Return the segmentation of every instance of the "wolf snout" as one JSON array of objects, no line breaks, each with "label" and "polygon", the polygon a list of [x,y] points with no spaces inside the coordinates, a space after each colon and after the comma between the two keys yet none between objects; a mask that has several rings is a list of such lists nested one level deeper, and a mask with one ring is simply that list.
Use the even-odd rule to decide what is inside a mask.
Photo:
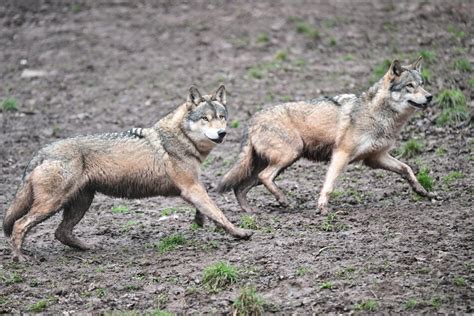
[{"label": "wolf snout", "polygon": [[430,103],[432,101],[433,97],[434,96],[430,94],[426,96],[427,102],[428,103]]},{"label": "wolf snout", "polygon": [[224,129],[220,129],[217,133],[220,139],[222,140],[226,135],[227,134],[225,130]]}]

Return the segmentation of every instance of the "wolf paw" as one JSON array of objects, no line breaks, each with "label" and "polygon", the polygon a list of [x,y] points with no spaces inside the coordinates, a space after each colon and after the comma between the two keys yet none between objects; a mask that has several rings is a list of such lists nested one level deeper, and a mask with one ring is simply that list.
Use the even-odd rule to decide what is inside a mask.
[{"label": "wolf paw", "polygon": [[234,233],[233,234],[234,237],[238,239],[248,240],[253,234],[253,232],[252,231],[239,229]]},{"label": "wolf paw", "polygon": [[28,256],[22,253],[18,253],[20,254],[14,254],[12,258],[14,262],[18,262],[21,263],[31,261],[31,258]]},{"label": "wolf paw", "polygon": [[322,215],[326,215],[330,212],[329,211],[327,204],[319,204],[317,209],[320,213]]}]

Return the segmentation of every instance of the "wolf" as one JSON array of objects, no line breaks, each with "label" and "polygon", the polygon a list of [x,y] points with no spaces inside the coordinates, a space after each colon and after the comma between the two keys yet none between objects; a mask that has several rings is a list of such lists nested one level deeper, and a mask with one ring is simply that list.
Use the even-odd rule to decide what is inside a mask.
[{"label": "wolf", "polygon": [[197,88],[192,86],[184,103],[149,128],[134,128],[122,133],[110,133],[70,138],[53,143],[40,150],[30,162],[24,174],[23,179],[12,204],[5,213],[3,227],[6,236],[11,236],[12,256],[15,261],[23,261],[28,259],[22,252],[22,246],[25,235],[33,227],[63,209],[63,218],[55,232],[55,237],[61,242],[71,247],[84,250],[91,247],[74,236],[73,229],[89,208],[96,193],[123,198],[140,198],[158,196],[179,196],[196,207],[195,223],[203,226],[206,216],[236,238],[249,239],[251,232],[236,227],[229,221],[208,195],[204,186],[199,180],[200,166],[213,148],[225,138],[228,115],[225,88],[222,84],[214,94],[202,96]]},{"label": "wolf", "polygon": [[424,189],[409,166],[390,155],[392,149],[401,129],[415,111],[426,108],[432,99],[432,95],[424,89],[424,83],[421,72],[421,57],[409,66],[402,66],[398,60],[394,60],[383,77],[366,91],[359,95],[351,94],[344,94],[332,97],[323,97],[309,101],[285,103],[263,110],[253,117],[244,133],[241,144],[241,150],[237,161],[223,177],[217,188],[220,193],[233,189],[240,207],[247,212],[254,212],[246,197],[250,189],[257,185],[262,184],[271,192],[282,206],[287,206],[288,202],[284,194],[274,182],[275,177],[300,158],[305,158],[317,161],[330,161],[318,202],[318,210],[323,214],[328,213],[328,202],[337,178],[349,163],[361,161],[370,167],[388,170],[399,174],[405,178],[415,192],[423,196],[432,198],[436,195]]}]

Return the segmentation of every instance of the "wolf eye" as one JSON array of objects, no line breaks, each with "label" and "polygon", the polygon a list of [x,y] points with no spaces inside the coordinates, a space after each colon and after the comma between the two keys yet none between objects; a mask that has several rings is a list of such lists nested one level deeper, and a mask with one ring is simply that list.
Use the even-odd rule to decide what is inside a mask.
[{"label": "wolf eye", "polygon": [[207,122],[208,121],[210,120],[206,117],[204,116],[200,118],[202,119],[202,120]]},{"label": "wolf eye", "polygon": [[226,118],[224,117],[226,116],[221,115],[217,118],[222,119]]},{"label": "wolf eye", "polygon": [[414,89],[415,87],[412,83],[408,83],[406,86],[409,88]]}]

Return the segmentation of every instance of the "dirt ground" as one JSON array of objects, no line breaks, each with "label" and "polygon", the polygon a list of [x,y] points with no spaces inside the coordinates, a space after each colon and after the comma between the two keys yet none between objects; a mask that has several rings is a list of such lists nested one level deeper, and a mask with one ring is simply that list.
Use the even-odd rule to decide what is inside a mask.
[{"label": "dirt ground", "polygon": [[[24,248],[37,259],[24,264],[12,263],[8,239],[0,236],[0,312],[14,313],[35,311],[34,303],[46,302],[43,312],[169,311],[179,313],[229,313],[241,287],[253,285],[264,300],[266,312],[291,313],[338,313],[367,312],[369,301],[379,313],[473,313],[474,298],[473,223],[473,132],[470,124],[440,128],[434,122],[441,109],[436,106],[416,115],[404,129],[398,144],[415,137],[425,143],[422,152],[414,158],[401,158],[417,170],[428,165],[439,200],[418,199],[399,176],[352,164],[337,183],[338,194],[330,203],[335,215],[332,221],[316,212],[316,202],[327,165],[302,160],[290,167],[277,181],[291,199],[291,207],[282,209],[263,187],[250,192],[250,202],[260,210],[254,216],[259,227],[250,241],[236,241],[209,223],[201,230],[191,227],[194,210],[179,198],[155,198],[143,200],[118,200],[99,195],[76,230],[79,237],[96,245],[93,251],[81,252],[70,249],[54,239],[54,230],[60,219],[59,214],[30,231]],[[0,102],[9,97],[18,100],[18,111],[1,112],[0,185],[0,209],[4,212],[12,199],[26,164],[37,149],[55,140],[81,134],[117,131],[150,125],[183,101],[192,82],[205,91],[214,91],[221,82],[227,86],[231,124],[226,142],[216,148],[203,166],[202,179],[214,199],[233,223],[239,224],[243,216],[232,194],[219,195],[215,191],[216,183],[236,158],[241,133],[249,117],[263,106],[290,100],[301,100],[347,92],[361,92],[371,84],[374,69],[386,59],[398,58],[408,63],[423,50],[435,51],[436,57],[427,65],[433,76],[426,88],[435,95],[443,88],[457,87],[463,91],[472,112],[472,73],[453,69],[453,61],[462,56],[473,62],[474,4],[469,1],[292,1],[53,1],[9,0],[0,5]],[[214,294],[202,284],[204,267],[223,260],[240,269],[239,282]],[[175,232],[185,236],[187,243],[163,254],[152,245]],[[450,171],[459,171],[465,176],[447,184],[444,178]],[[39,77],[25,78],[24,69],[43,71]],[[303,30],[302,23],[313,28]]]}]

